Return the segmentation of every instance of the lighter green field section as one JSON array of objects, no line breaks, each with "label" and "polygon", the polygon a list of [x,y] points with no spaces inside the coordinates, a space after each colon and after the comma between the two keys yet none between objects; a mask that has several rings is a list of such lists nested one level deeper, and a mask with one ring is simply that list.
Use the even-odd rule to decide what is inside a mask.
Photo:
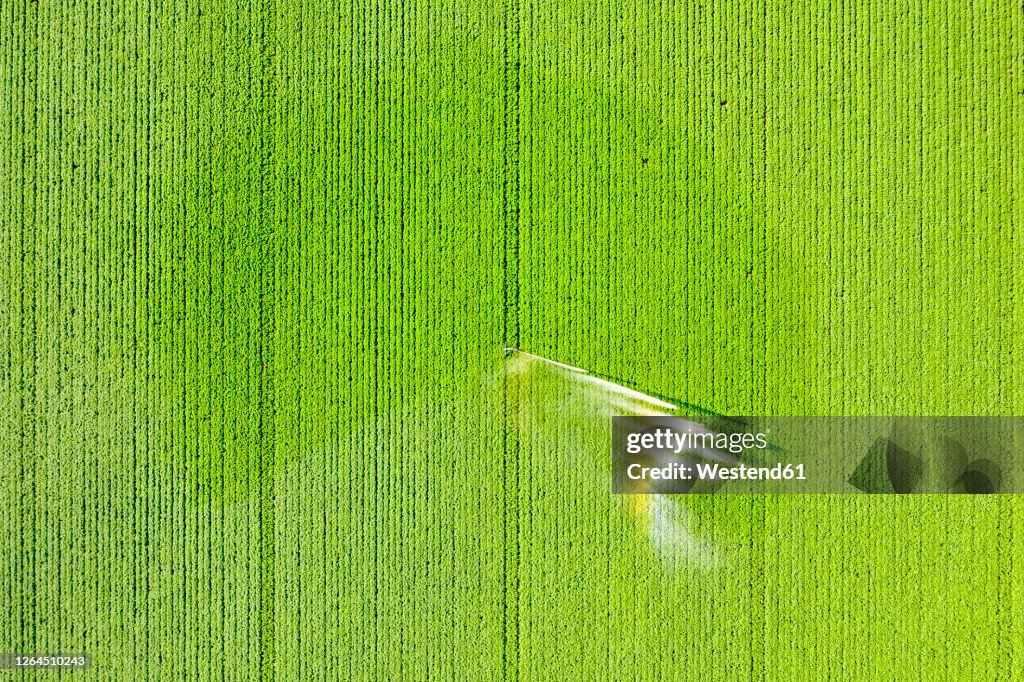
[{"label": "lighter green field section", "polygon": [[0,7],[0,613],[0,651],[88,651],[95,660],[85,679],[885,679],[1013,679],[1024,667],[1024,505],[1017,498],[709,497],[685,501],[693,534],[714,551],[705,559],[664,560],[622,498],[610,496],[600,407],[555,381],[508,382],[502,348],[510,344],[727,414],[1022,414],[1024,147],[1024,12],[1009,3],[660,3],[221,2],[65,3],[42,0]]}]

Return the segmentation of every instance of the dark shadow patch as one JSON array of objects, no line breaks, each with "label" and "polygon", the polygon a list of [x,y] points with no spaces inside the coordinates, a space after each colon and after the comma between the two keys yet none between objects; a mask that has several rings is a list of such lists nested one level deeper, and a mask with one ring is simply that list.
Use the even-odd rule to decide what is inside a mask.
[{"label": "dark shadow patch", "polygon": [[992,494],[1000,491],[1002,474],[1000,467],[994,462],[988,459],[979,459],[971,462],[958,478],[954,486],[954,492],[966,494]]},{"label": "dark shadow patch", "polygon": [[889,440],[886,453],[887,471],[894,493],[903,494],[912,492],[918,487],[922,476],[922,460]]},{"label": "dark shadow patch", "polygon": [[850,484],[866,493],[879,494],[905,494],[914,492],[920,482],[922,473],[922,460],[898,445],[888,437],[881,437],[876,440],[848,480]]}]

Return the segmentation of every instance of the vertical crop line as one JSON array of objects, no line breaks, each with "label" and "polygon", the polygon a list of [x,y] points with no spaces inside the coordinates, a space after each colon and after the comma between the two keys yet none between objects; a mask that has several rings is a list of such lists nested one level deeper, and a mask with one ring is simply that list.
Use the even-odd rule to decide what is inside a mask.
[{"label": "vertical crop line", "polygon": [[506,346],[519,348],[519,215],[520,173],[519,169],[520,115],[520,76],[520,22],[518,0],[507,0],[503,18],[503,176],[503,223],[504,239],[503,262],[504,280],[503,284],[504,330]]},{"label": "vertical crop line", "polygon": [[[518,348],[520,344],[519,322],[520,182],[520,43],[521,9],[520,0],[506,0],[502,6],[502,58],[503,96],[502,119],[502,192],[503,243],[502,256],[503,280],[503,333],[505,346]],[[516,422],[518,398],[506,375],[505,392],[503,499],[504,557],[503,561],[504,599],[502,616],[503,630],[502,660],[505,679],[519,679],[519,633],[520,625],[519,602],[520,582],[519,547],[520,446],[517,431],[509,425]]]},{"label": "vertical crop line", "polygon": [[276,285],[275,246],[275,214],[273,206],[275,130],[272,114],[275,110],[276,57],[274,26],[276,15],[275,0],[264,0],[258,9],[260,57],[257,112],[260,118],[253,123],[260,132],[258,154],[259,192],[256,230],[258,237],[256,278],[258,289],[258,347],[257,351],[258,395],[259,534],[260,605],[259,630],[259,678],[265,682],[275,678],[274,646],[275,642],[275,458],[274,341]]}]

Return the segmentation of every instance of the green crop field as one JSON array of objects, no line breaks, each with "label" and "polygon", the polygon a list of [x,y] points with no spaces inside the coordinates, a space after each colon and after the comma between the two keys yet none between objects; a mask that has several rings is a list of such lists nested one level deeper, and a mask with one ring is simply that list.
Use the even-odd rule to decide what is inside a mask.
[{"label": "green crop field", "polygon": [[651,511],[610,492],[604,406],[544,371],[511,372],[504,348],[516,347],[727,415],[1004,415],[1024,413],[1024,9],[1002,2],[639,2],[180,0],[4,0],[0,19],[0,653],[89,652],[91,669],[72,673],[0,671],[11,679],[56,675],[108,680],[692,679],[1005,680],[1024,678],[1024,501],[1014,496],[702,496],[677,501],[695,542],[667,558],[651,538]]}]

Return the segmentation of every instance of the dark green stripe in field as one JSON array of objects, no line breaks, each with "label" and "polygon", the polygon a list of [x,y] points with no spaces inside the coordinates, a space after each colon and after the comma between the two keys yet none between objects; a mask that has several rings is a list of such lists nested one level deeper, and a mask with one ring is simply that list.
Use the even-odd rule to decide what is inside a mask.
[{"label": "dark green stripe in field", "polygon": [[[503,117],[502,144],[503,151],[502,184],[503,216],[502,231],[504,239],[502,258],[503,288],[503,348],[517,348],[520,342],[520,204],[520,138],[520,82],[522,61],[520,43],[522,5],[520,0],[502,0]],[[506,679],[520,678],[520,505],[522,465],[519,438],[516,430],[505,428],[503,455],[504,463],[504,558],[503,671]],[[502,387],[505,397],[505,424],[511,423],[521,408],[519,395],[506,381]]]},{"label": "dark green stripe in field", "polygon": [[278,100],[277,63],[276,56],[277,6],[274,0],[260,2],[257,16],[259,60],[259,98],[255,105],[262,127],[256,140],[260,178],[258,223],[254,227],[258,258],[257,270],[258,282],[259,321],[257,357],[259,382],[258,412],[259,416],[260,534],[260,626],[259,678],[265,681],[276,680],[275,659],[276,582],[275,481],[277,471],[276,408],[274,347],[276,339],[277,291],[277,264],[280,257],[277,234],[283,212],[274,200],[279,186],[275,153],[277,140],[275,134],[280,119],[277,108]]}]

